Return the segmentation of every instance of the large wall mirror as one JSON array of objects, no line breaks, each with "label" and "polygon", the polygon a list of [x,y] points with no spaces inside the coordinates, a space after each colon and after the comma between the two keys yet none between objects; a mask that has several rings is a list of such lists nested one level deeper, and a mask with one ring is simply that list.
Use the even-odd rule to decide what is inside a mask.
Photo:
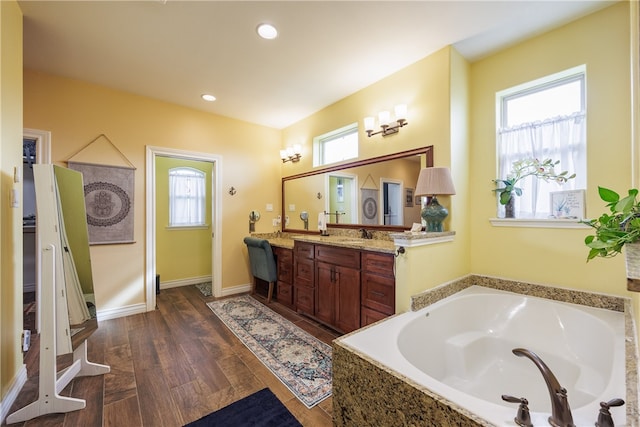
[{"label": "large wall mirror", "polygon": [[414,191],[421,167],[433,167],[433,145],[411,150],[359,161],[337,165],[282,178],[282,195],[283,231],[296,232],[302,231],[317,232],[317,225],[320,213],[324,216],[329,227],[340,228],[365,227],[369,229],[391,230],[408,229],[414,223],[420,223],[421,199],[414,196]]}]

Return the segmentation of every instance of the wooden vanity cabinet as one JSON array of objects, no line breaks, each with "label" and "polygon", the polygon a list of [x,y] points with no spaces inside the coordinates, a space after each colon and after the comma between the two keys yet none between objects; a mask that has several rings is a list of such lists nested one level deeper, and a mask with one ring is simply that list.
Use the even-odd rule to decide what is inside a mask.
[{"label": "wooden vanity cabinet", "polygon": [[291,308],[294,308],[293,299],[293,250],[280,247],[274,247],[273,250],[276,260],[277,268],[277,283],[276,287],[277,291],[277,301]]},{"label": "wooden vanity cabinet", "polygon": [[321,245],[315,245],[316,271],[316,306],[315,317],[344,333],[350,332],[360,327],[360,252],[353,249]]},{"label": "wooden vanity cabinet", "polygon": [[295,241],[294,248],[293,303],[296,310],[313,318],[340,332],[347,333],[391,315],[395,312],[395,281],[393,269],[394,261],[393,254],[372,252],[336,246]]},{"label": "wooden vanity cabinet", "polygon": [[394,258],[393,254],[378,253],[372,252],[362,252],[362,265],[361,322],[361,326],[365,326],[395,313],[395,275],[393,270],[394,266]]},{"label": "wooden vanity cabinet", "polygon": [[314,290],[315,286],[314,244],[296,241],[294,247],[294,262],[293,285],[293,298],[295,309],[301,313],[313,316],[315,313],[315,294]]}]

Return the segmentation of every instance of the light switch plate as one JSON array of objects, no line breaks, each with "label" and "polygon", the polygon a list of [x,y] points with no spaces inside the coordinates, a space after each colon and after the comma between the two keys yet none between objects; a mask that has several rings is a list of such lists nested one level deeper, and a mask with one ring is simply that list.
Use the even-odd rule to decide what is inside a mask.
[{"label": "light switch plate", "polygon": [[273,204],[269,203],[267,204],[266,205],[266,211],[268,212],[272,212],[273,210]]}]

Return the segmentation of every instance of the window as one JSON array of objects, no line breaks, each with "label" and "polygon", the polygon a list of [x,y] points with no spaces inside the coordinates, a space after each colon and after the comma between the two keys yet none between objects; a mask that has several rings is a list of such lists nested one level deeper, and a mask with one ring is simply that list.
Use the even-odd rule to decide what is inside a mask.
[{"label": "window", "polygon": [[[498,175],[501,179],[507,179],[515,161],[533,158],[541,160],[548,159],[560,162],[555,168],[556,172],[566,171],[577,177],[560,186],[554,182],[549,182],[529,176],[518,183],[522,189],[522,196],[516,198],[517,218],[548,218],[551,212],[550,205],[550,193],[555,191],[581,189],[586,188],[586,116],[585,85],[586,73],[584,65],[573,69],[497,93],[497,97],[499,121],[497,135]],[[499,209],[505,209],[499,204]]]},{"label": "window", "polygon": [[173,227],[196,226],[201,226],[205,225],[206,206],[206,191],[205,172],[196,169],[183,167],[169,169],[169,226]]},{"label": "window", "polygon": [[313,143],[314,150],[313,167],[320,166],[338,162],[358,157],[358,123],[354,123],[327,133],[314,138]]}]

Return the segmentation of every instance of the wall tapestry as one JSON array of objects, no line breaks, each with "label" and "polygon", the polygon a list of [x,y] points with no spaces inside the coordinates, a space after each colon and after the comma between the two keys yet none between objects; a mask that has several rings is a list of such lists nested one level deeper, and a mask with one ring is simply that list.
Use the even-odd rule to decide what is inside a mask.
[{"label": "wall tapestry", "polygon": [[361,188],[362,212],[362,217],[361,223],[367,225],[378,225],[378,189],[369,189]]},{"label": "wall tapestry", "polygon": [[[122,152],[116,147],[105,134],[100,135],[71,155],[67,161],[68,168],[81,172],[83,176],[84,193],[90,245],[134,243],[134,188],[135,168]],[[111,159],[114,153],[129,166],[97,164],[93,159]],[[83,153],[81,157],[74,160],[79,154]],[[117,163],[121,162],[117,159],[113,159]]]},{"label": "wall tapestry", "polygon": [[69,161],[68,167],[83,173],[84,192],[89,236],[89,243],[93,245],[106,244],[134,243],[134,186],[135,168],[74,162]]}]

